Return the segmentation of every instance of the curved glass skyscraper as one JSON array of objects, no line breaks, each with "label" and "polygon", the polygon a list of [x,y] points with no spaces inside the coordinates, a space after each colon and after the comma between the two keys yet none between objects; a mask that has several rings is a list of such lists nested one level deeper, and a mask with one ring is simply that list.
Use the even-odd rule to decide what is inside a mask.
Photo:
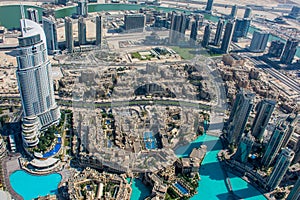
[{"label": "curved glass skyscraper", "polygon": [[39,122],[39,129],[43,129],[59,121],[60,117],[60,112],[54,98],[54,94],[51,65],[48,59],[45,33],[40,25],[28,19],[21,19],[21,31],[22,35],[18,38],[19,44],[17,60],[18,64],[17,73],[18,84],[22,102],[23,110],[23,119],[25,122],[27,118],[37,117]]}]

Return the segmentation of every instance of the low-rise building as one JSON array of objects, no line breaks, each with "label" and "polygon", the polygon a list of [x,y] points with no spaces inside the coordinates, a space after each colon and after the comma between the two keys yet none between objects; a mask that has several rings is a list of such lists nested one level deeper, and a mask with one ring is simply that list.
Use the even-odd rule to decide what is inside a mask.
[{"label": "low-rise building", "polygon": [[200,148],[194,148],[190,154],[188,158],[181,158],[181,159],[177,161],[176,165],[181,171],[182,174],[187,174],[196,175],[194,174],[198,173],[199,169],[207,151],[207,147],[205,145],[201,145]]},{"label": "low-rise building", "polygon": [[223,55],[222,61],[223,61],[225,65],[229,65],[233,67],[239,66],[243,66],[245,62],[245,59],[244,59],[240,56],[236,54],[227,54]]},{"label": "low-rise building", "polygon": [[130,200],[132,190],[129,184],[124,175],[110,174],[105,172],[101,173],[93,169],[87,168],[80,173],[70,177],[68,181],[68,198],[76,200],[79,199],[102,199],[102,198],[110,200]]}]

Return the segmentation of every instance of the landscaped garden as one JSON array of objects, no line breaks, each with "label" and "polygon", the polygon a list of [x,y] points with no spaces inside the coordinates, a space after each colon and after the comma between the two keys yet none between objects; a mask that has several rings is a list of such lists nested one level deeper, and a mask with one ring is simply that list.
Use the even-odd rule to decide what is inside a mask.
[{"label": "landscaped garden", "polygon": [[150,59],[155,57],[155,56],[149,52],[133,52],[135,53],[131,53],[131,57],[134,59],[135,58],[141,60],[152,60]]},{"label": "landscaped garden", "polygon": [[[72,111],[66,111],[62,110],[61,113],[61,117],[60,121],[58,125],[53,125],[49,127],[46,131],[41,132],[41,134],[39,138],[39,142],[37,146],[31,149],[28,149],[30,153],[31,152],[39,152],[44,153],[48,151],[52,148],[53,148],[56,143],[57,143],[57,139],[56,135],[58,135],[62,136],[65,127],[64,126],[66,114],[67,112],[68,114]],[[67,117],[66,122],[68,122],[72,119],[67,119],[70,117]]]},{"label": "landscaped garden", "polygon": [[35,151],[40,152],[44,152],[48,150],[54,142],[55,138],[56,138],[55,135],[57,132],[58,131],[55,126],[51,126],[48,130],[43,133],[42,134],[39,139],[39,143],[38,144],[36,149],[35,147]]}]

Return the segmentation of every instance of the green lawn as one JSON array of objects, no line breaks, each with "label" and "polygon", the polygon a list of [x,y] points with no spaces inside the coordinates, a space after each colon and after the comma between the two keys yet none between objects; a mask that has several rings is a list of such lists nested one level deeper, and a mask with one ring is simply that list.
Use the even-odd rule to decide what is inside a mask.
[{"label": "green lawn", "polygon": [[136,58],[140,60],[141,60],[141,55],[137,52],[135,52],[131,54],[132,58]]},{"label": "green lawn", "polygon": [[172,46],[171,48],[180,55],[182,59],[188,60],[194,58],[195,56],[196,55],[192,53],[196,50],[193,48],[187,48],[175,46]]},{"label": "green lawn", "polygon": [[136,58],[140,60],[152,60],[150,59],[156,56],[151,55],[153,54],[149,55],[147,55],[143,56],[139,54],[141,53],[137,52],[133,52],[135,53],[131,53],[132,58]]},{"label": "green lawn", "polygon": [[65,138],[64,142],[64,146],[69,146],[70,144],[70,139],[69,138]]},{"label": "green lawn", "polygon": [[171,48],[180,55],[182,59],[187,60],[193,59],[196,55],[201,55],[205,57],[210,57],[211,55],[207,52],[208,51],[204,49],[200,49],[200,50],[196,48],[188,48],[184,47],[172,46],[173,47],[169,47]]}]

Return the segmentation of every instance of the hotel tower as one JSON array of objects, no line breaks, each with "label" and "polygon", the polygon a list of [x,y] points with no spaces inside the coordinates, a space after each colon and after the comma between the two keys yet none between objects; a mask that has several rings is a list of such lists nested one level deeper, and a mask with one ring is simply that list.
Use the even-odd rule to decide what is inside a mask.
[{"label": "hotel tower", "polygon": [[55,101],[52,76],[52,70],[50,62],[48,58],[46,40],[45,34],[41,26],[35,22],[28,19],[21,19],[21,37],[18,38],[19,42],[17,61],[18,65],[17,70],[17,77],[23,110],[23,116],[22,135],[25,146],[29,147],[33,147],[39,142],[38,138],[39,130],[45,129],[49,126],[58,122],[60,118],[60,111]]}]

